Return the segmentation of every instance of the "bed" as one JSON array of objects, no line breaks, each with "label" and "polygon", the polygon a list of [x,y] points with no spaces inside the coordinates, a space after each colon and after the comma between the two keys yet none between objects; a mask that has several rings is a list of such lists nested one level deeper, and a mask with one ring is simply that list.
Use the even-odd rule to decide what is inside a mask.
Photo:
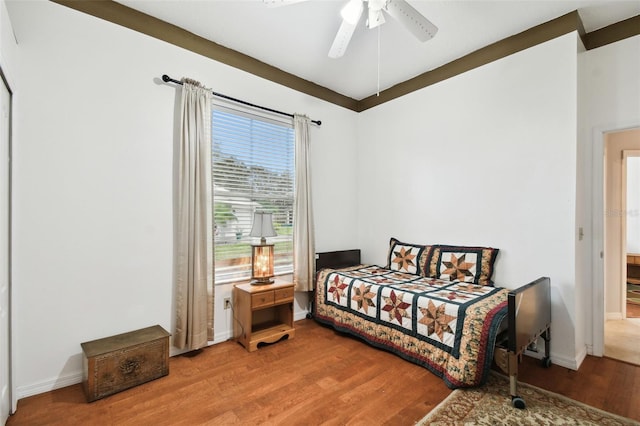
[{"label": "bed", "polygon": [[487,247],[407,244],[392,237],[389,246],[387,263],[384,267],[360,264],[360,250],[319,253],[316,257],[317,279],[312,311],[314,319],[335,329],[358,337],[376,347],[388,350],[411,362],[425,367],[444,380],[449,388],[475,387],[484,384],[493,362],[509,376],[513,407],[524,408],[526,403],[517,393],[517,368],[519,359],[527,348],[535,345],[540,336],[545,340],[545,356],[542,361],[543,366],[550,366],[550,280],[544,277],[514,290],[495,287],[491,278],[498,249]]}]

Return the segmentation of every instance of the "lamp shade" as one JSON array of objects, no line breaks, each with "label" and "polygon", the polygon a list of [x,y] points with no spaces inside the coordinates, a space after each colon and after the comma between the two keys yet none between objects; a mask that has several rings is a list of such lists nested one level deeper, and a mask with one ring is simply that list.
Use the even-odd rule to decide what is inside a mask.
[{"label": "lamp shade", "polygon": [[255,237],[262,238],[275,236],[277,235],[274,229],[272,219],[272,213],[262,212],[255,212],[254,214],[253,225],[250,234],[251,237]]}]

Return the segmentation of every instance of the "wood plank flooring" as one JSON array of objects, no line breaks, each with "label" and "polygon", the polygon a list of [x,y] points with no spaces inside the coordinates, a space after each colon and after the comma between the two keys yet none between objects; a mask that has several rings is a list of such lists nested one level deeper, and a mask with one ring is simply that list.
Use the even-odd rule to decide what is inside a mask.
[{"label": "wood plank flooring", "polygon": [[[413,425],[451,392],[443,382],[425,369],[308,320],[296,321],[296,337],[249,353],[238,344],[231,341],[215,345],[194,356],[178,356],[170,359],[170,375],[92,403],[86,403],[81,385],[75,385],[20,400],[16,414],[10,417],[7,425],[134,425],[259,424],[310,425],[317,424],[340,425]],[[525,358],[520,369],[521,380],[614,413],[640,420],[640,367],[622,363],[610,359],[588,357],[579,371],[575,372],[558,366],[543,370],[535,360]]]},{"label": "wood plank flooring", "polygon": [[640,365],[640,318],[629,318],[622,320],[606,320],[604,328],[604,356],[637,365]]},{"label": "wood plank flooring", "polygon": [[554,365],[549,368],[541,368],[538,360],[526,356],[519,367],[519,380],[526,383],[551,391],[600,409],[639,421],[640,421],[640,366],[635,365],[604,357],[597,357],[587,356],[577,371]]},{"label": "wood plank flooring", "polygon": [[628,302],[627,301],[626,308],[627,314],[627,318],[640,318],[640,305]]}]

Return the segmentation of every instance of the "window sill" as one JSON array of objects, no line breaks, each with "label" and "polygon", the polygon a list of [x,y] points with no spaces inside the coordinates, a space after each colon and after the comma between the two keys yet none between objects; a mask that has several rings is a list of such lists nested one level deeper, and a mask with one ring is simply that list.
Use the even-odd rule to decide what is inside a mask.
[{"label": "window sill", "polygon": [[[251,277],[246,279],[236,280],[226,280],[214,283],[214,286],[218,286],[232,284],[246,284],[251,282]],[[293,282],[293,272],[288,273],[279,274],[274,276],[274,280]]]}]

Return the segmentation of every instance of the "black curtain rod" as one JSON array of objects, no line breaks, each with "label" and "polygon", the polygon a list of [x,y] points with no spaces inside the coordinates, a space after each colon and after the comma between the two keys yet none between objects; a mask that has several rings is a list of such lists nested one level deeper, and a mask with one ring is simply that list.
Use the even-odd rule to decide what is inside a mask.
[{"label": "black curtain rod", "polygon": [[[294,115],[289,113],[284,112],[254,104],[241,100],[222,94],[212,91],[212,95],[219,97],[248,106],[253,107],[274,113],[294,118]],[[183,85],[183,82],[172,78],[165,74],[161,77],[164,82],[171,82],[176,84]],[[319,126],[323,123],[319,120],[311,120],[311,122]]]}]

